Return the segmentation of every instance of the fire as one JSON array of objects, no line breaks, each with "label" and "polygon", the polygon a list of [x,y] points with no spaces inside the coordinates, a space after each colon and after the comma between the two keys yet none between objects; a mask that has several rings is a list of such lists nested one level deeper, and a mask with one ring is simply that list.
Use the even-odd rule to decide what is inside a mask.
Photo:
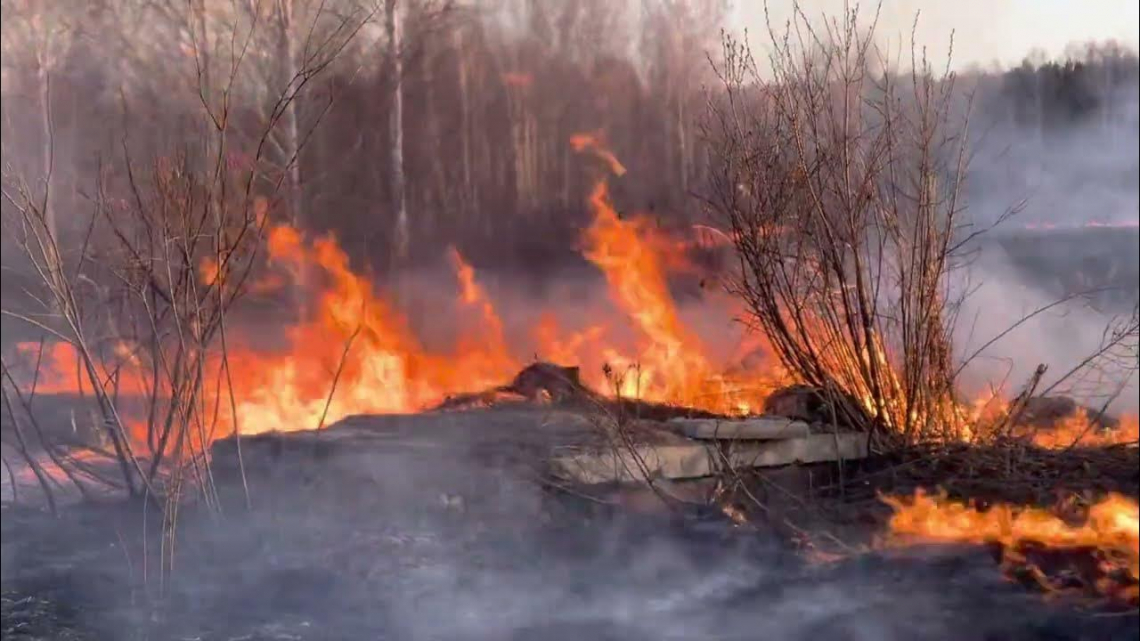
[{"label": "fire", "polygon": [[[1072,524],[1046,509],[996,504],[985,510],[948,499],[945,495],[930,496],[920,490],[911,498],[886,497],[882,499],[895,510],[889,522],[890,535],[895,543],[918,541],[1000,545],[1008,567],[1033,564],[1026,551],[1035,545],[1055,550],[1078,552],[1092,550],[1097,556],[1099,591],[1134,602],[1140,597],[1137,586],[1140,581],[1140,503],[1119,494],[1110,494],[1090,507],[1083,523]],[[1038,570],[1034,575],[1047,587],[1053,587],[1047,577]]]},{"label": "fire", "polygon": [[1105,430],[1094,424],[1085,410],[1080,410],[1073,415],[1066,418],[1050,429],[1035,431],[1032,436],[1033,443],[1041,447],[1051,449],[1063,449],[1073,446],[1096,447],[1140,442],[1140,424],[1136,415],[1127,415],[1122,418],[1119,425],[1112,429]]},{"label": "fire", "polygon": [[320,238],[307,247],[297,231],[287,226],[274,229],[269,242],[270,257],[297,271],[303,266],[318,267],[327,284],[315,303],[311,321],[290,328],[290,348],[283,353],[243,353],[231,356],[231,361],[247,364],[236,378],[239,428],[246,432],[311,428],[355,413],[384,413],[417,411],[460,391],[495,386],[520,366],[518,361],[507,353],[501,325],[493,306],[475,281],[473,269],[455,252],[451,253],[461,285],[460,307],[478,309],[481,319],[471,325],[453,352],[429,350],[412,330],[406,317],[389,299],[377,293],[371,281],[351,270],[347,256],[332,237]]},{"label": "fire", "polygon": [[516,87],[523,88],[530,87],[533,83],[534,78],[531,74],[522,72],[507,72],[502,74],[502,79],[505,84],[510,87]]},{"label": "fire", "polygon": [[[645,349],[638,356],[635,367],[620,356],[614,355],[612,364],[624,366],[616,386],[623,395],[674,402],[691,407],[702,407],[728,413],[740,411],[744,402],[757,407],[763,398],[744,398],[750,394],[745,392],[732,393],[730,386],[710,363],[699,338],[680,321],[675,303],[669,293],[660,254],[645,239],[651,236],[645,229],[648,223],[642,219],[621,220],[609,200],[606,182],[599,181],[591,194],[590,204],[595,216],[593,224],[584,232],[585,256],[605,274],[614,303],[628,315],[645,341]],[[759,381],[751,381],[760,391],[771,387]]]},{"label": "fire", "polygon": [[[545,311],[530,332],[531,346],[506,340],[503,320],[472,266],[453,248],[449,253],[458,287],[455,313],[463,319],[460,335],[451,349],[429,348],[418,338],[404,314],[366,278],[350,269],[348,258],[331,236],[316,240],[309,247],[298,230],[282,225],[269,231],[268,254],[277,266],[296,272],[315,267],[327,282],[310,317],[315,320],[290,328],[290,349],[285,353],[231,355],[231,361],[251,363],[235,389],[240,427],[244,432],[314,427],[324,415],[329,422],[353,413],[416,412],[458,393],[492,387],[509,380],[533,354],[567,365],[599,365],[584,370],[586,382],[605,391],[722,412],[737,412],[760,405],[773,384],[770,372],[731,380],[719,373],[698,336],[680,320],[677,307],[668,290],[666,273],[685,267],[682,244],[668,242],[644,220],[621,221],[609,200],[605,181],[599,181],[589,200],[595,219],[583,236],[584,254],[604,272],[620,317],[567,332],[553,311]],[[572,139],[572,145],[606,160],[609,168],[619,176],[626,170],[595,136],[583,134]],[[634,345],[610,337],[610,325],[625,320],[640,338]],[[604,362],[617,376],[607,380],[601,366]]]},{"label": "fire", "polygon": [[[32,342],[23,342],[15,344],[15,350],[20,362],[26,366],[23,370],[27,391],[34,391],[38,394],[71,394],[88,395],[92,393],[90,378],[81,368],[79,354],[75,346],[65,342],[38,343]],[[105,357],[95,359],[102,365],[97,373],[99,386],[110,394],[144,394],[149,386],[140,369],[140,362],[129,346],[121,342],[115,342],[100,352]]]},{"label": "fire", "polygon": [[613,153],[607,149],[601,141],[601,136],[597,133],[579,133],[573,135],[570,140],[571,147],[578,153],[589,151],[606,163],[610,171],[617,176],[621,176],[626,173],[626,169]]},{"label": "fire", "polygon": [[[758,412],[769,392],[792,381],[772,362],[736,363],[740,355],[768,351],[762,334],[746,335],[746,343],[729,346],[722,337],[701,333],[686,323],[669,289],[668,274],[691,271],[690,250],[731,244],[731,236],[707,226],[695,227],[691,238],[663,233],[648,217],[618,215],[605,176],[596,181],[587,202],[594,219],[581,235],[582,252],[604,275],[613,309],[589,309],[590,323],[568,327],[558,310],[542,310],[527,332],[507,332],[502,314],[471,264],[454,248],[448,254],[457,286],[455,301],[440,313],[460,321],[457,335],[450,344],[439,345],[421,337],[397,300],[351,266],[347,255],[332,236],[311,239],[288,224],[270,224],[267,201],[255,201],[256,221],[265,228],[269,268],[248,281],[252,294],[269,294],[290,281],[310,289],[301,319],[282,329],[280,344],[265,348],[263,334],[243,336],[241,326],[230,329],[227,384],[210,386],[208,405],[235,406],[235,412],[217,412],[217,435],[314,428],[354,413],[420,412],[454,395],[504,384],[533,357],[581,368],[584,382],[602,392],[729,414]],[[37,388],[44,393],[76,392],[91,388],[87,375],[76,368],[76,352],[66,343],[47,344]],[[104,361],[116,363],[99,374],[101,385],[113,385],[121,392],[145,397],[153,385],[148,368],[132,357],[128,344],[119,344]],[[1086,443],[1107,439],[1136,439],[1135,418],[1111,436],[1074,425],[1038,437],[1039,445],[1067,447],[1066,433]],[[571,148],[600,158],[611,175],[622,177],[627,171],[597,132],[573,135]],[[722,309],[725,320],[740,313],[739,302],[707,294],[705,306]],[[213,256],[199,264],[199,275],[204,284],[226,276]],[[208,354],[204,370],[219,373],[222,354]],[[711,347],[735,349],[732,355],[717,357]],[[35,344],[19,347],[27,362]]]},{"label": "fire", "polygon": [[[1072,447],[1099,447],[1140,443],[1140,423],[1136,414],[1125,414],[1113,425],[1107,426],[1099,425],[1095,416],[1091,416],[1088,409],[1078,406],[1071,414],[1061,417],[1051,425],[1039,426],[1020,424],[1009,426],[1012,436],[1030,441],[1036,446],[1046,449],[1066,449]],[[965,412],[970,430],[966,437],[993,435],[995,425],[1004,425],[1007,416],[1011,409],[1010,402],[995,393],[989,393],[974,400],[971,408]]]},{"label": "fire", "polygon": [[[217,387],[227,408],[232,394],[234,412],[218,412],[215,435],[315,428],[354,413],[419,412],[455,394],[490,388],[505,383],[535,355],[561,364],[582,366],[584,381],[600,391],[726,413],[746,412],[759,406],[778,378],[770,371],[738,371],[731,377],[724,374],[729,364],[717,363],[698,334],[684,323],[668,288],[667,273],[693,269],[685,255],[695,243],[660,233],[646,218],[620,219],[611,203],[605,181],[600,180],[587,201],[595,218],[582,237],[583,253],[603,272],[616,310],[590,310],[604,320],[578,328],[565,328],[556,310],[544,310],[527,335],[507,337],[504,322],[491,296],[480,283],[475,269],[454,248],[448,253],[458,290],[452,309],[442,312],[460,321],[458,335],[450,346],[426,344],[394,298],[351,267],[347,255],[332,236],[310,239],[289,224],[266,225],[269,268],[251,287],[254,294],[273,289],[257,287],[256,282],[282,283],[287,275],[315,290],[299,320],[284,330],[284,345],[259,349],[235,327],[228,341],[228,383]],[[75,377],[76,354],[65,345],[50,346],[42,388],[46,391],[73,391],[83,377]],[[574,136],[572,147],[603,159],[611,172],[621,176],[626,170],[594,133]],[[199,264],[199,277],[205,284],[226,277],[213,257]],[[221,353],[208,356],[206,371],[220,371]],[[624,327],[634,338],[615,333]],[[261,206],[259,221],[267,214]]]}]

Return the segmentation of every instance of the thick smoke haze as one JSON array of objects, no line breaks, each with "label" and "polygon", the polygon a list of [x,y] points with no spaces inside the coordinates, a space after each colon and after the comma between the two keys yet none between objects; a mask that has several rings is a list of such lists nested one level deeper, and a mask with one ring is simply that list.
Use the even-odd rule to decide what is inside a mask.
[{"label": "thick smoke haze", "polygon": [[[1137,116],[1140,91],[1134,66],[1121,68],[1110,61],[1097,66],[1059,65],[1034,71],[1027,65],[1007,74],[999,89],[981,77],[972,125],[975,135],[966,188],[970,218],[979,229],[1002,221],[976,244],[970,263],[956,274],[959,292],[971,291],[961,312],[956,339],[964,356],[1012,327],[1017,327],[985,350],[970,369],[975,381],[1000,382],[1019,390],[1039,364],[1047,365],[1046,386],[1099,349],[1111,328],[1133,315],[1140,290],[1140,127]],[[1054,391],[1079,397],[1097,409],[1113,394],[1120,394],[1110,406],[1113,411],[1137,411],[1137,381],[1118,365]],[[1121,350],[1136,350],[1134,338]],[[1101,82],[1109,88],[1094,89]]]}]

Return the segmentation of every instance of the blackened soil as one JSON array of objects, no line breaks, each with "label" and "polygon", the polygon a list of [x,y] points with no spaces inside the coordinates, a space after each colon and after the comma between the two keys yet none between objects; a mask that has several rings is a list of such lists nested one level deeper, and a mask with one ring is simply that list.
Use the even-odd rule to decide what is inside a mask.
[{"label": "blackened soil", "polygon": [[153,535],[161,523],[132,505],[75,506],[57,517],[29,509],[3,509],[3,638],[27,640],[193,639],[203,641],[407,639],[483,640],[564,639],[699,639],[1049,641],[1140,640],[1137,613],[1101,611],[1087,602],[1047,601],[1001,578],[988,552],[974,548],[918,550],[861,556],[824,566],[807,564],[780,544],[709,517],[642,518],[595,510],[562,509],[549,503],[520,519],[439,505],[375,514],[376,503],[361,495],[358,510],[321,506],[301,492],[266,500],[250,512],[237,510],[225,517],[188,508],[181,517],[174,568],[161,569],[157,535],[143,548],[143,523]]}]

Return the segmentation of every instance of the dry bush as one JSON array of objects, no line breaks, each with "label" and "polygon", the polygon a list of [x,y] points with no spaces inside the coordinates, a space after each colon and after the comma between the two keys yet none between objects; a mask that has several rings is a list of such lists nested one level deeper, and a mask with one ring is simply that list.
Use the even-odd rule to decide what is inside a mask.
[{"label": "dry bush", "polygon": [[953,73],[939,73],[924,56],[909,59],[909,75],[883,70],[889,66],[873,43],[874,24],[863,30],[854,11],[815,26],[797,6],[795,18],[783,36],[769,28],[773,53],[762,71],[747,45],[726,38],[720,71],[724,92],[710,101],[704,133],[715,142],[709,204],[731,226],[742,269],[735,286],[786,366],[806,383],[832,391],[834,398],[855,398],[855,403],[837,403],[839,421],[861,425],[883,442],[957,439],[965,428],[965,417],[956,401],[951,333],[953,303],[948,281],[963,239],[963,208],[959,198],[965,167],[965,120],[957,123]]},{"label": "dry bush", "polygon": [[951,286],[953,273],[970,265],[969,243],[1019,210],[1016,202],[988,228],[974,225],[966,215],[963,197],[971,97],[957,88],[948,64],[936,67],[912,42],[906,60],[888,59],[875,44],[875,21],[863,26],[855,9],[838,19],[813,22],[799,6],[783,34],[769,26],[770,56],[759,65],[748,45],[726,37],[718,72],[723,88],[709,98],[703,132],[712,150],[708,207],[730,226],[740,265],[734,286],[785,366],[803,382],[827,391],[835,408],[834,422],[867,429],[880,446],[1008,438],[1029,396],[1094,387],[1113,400],[1136,374],[1137,315],[1110,320],[1099,348],[1045,386],[1042,365],[1009,405],[997,399],[997,411],[972,406],[957,396],[959,375],[982,351],[1032,317],[1068,300],[1056,301],[1026,315],[971,355],[958,359],[951,344],[956,315],[969,292]]},{"label": "dry bush", "polygon": [[[78,362],[77,383],[83,402],[89,403],[109,451],[98,451],[117,462],[120,479],[101,479],[133,496],[156,502],[163,510],[164,538],[172,535],[182,497],[197,496],[213,509],[220,505],[206,450],[215,437],[238,429],[227,351],[227,317],[259,262],[264,233],[306,139],[295,136],[286,117],[307,96],[369,18],[366,14],[339,16],[321,13],[333,26],[307,31],[302,61],[277,83],[265,107],[266,117],[252,130],[236,105],[251,50],[259,45],[258,23],[234,22],[229,28],[228,48],[208,76],[203,52],[193,51],[201,116],[208,125],[201,147],[160,156],[147,163],[135,160],[123,139],[121,158],[103,166],[95,189],[85,197],[92,210],[88,218],[76,211],[70,233],[60,232],[49,196],[53,186],[50,174],[33,184],[6,165],[3,178],[4,235],[17,249],[29,275],[23,305],[5,303],[4,315],[27,323],[49,341],[69,345]],[[4,399],[19,451],[39,478],[43,473],[23,428],[31,424],[43,449],[82,491],[85,485],[73,475],[79,463],[59,455],[67,449],[40,429],[32,406],[42,358],[43,343],[30,376],[4,365]],[[283,156],[279,149],[282,136],[294,140]],[[51,484],[40,482],[51,501]]]}]

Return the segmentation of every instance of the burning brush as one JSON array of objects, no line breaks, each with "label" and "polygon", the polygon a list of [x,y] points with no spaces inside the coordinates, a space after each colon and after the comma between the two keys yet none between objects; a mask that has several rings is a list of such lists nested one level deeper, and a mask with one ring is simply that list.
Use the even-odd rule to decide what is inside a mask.
[{"label": "burning brush", "polygon": [[1135,607],[1140,605],[1140,504],[1124,495],[1111,494],[1083,510],[1075,506],[1054,510],[999,504],[990,505],[987,509],[951,500],[944,494],[931,496],[919,490],[912,498],[884,497],[884,501],[895,510],[889,524],[890,544],[903,544],[921,542],[966,543],[993,546],[1004,573],[1013,580],[1040,588],[1050,593],[1078,591],[1106,598],[1113,603]]}]

